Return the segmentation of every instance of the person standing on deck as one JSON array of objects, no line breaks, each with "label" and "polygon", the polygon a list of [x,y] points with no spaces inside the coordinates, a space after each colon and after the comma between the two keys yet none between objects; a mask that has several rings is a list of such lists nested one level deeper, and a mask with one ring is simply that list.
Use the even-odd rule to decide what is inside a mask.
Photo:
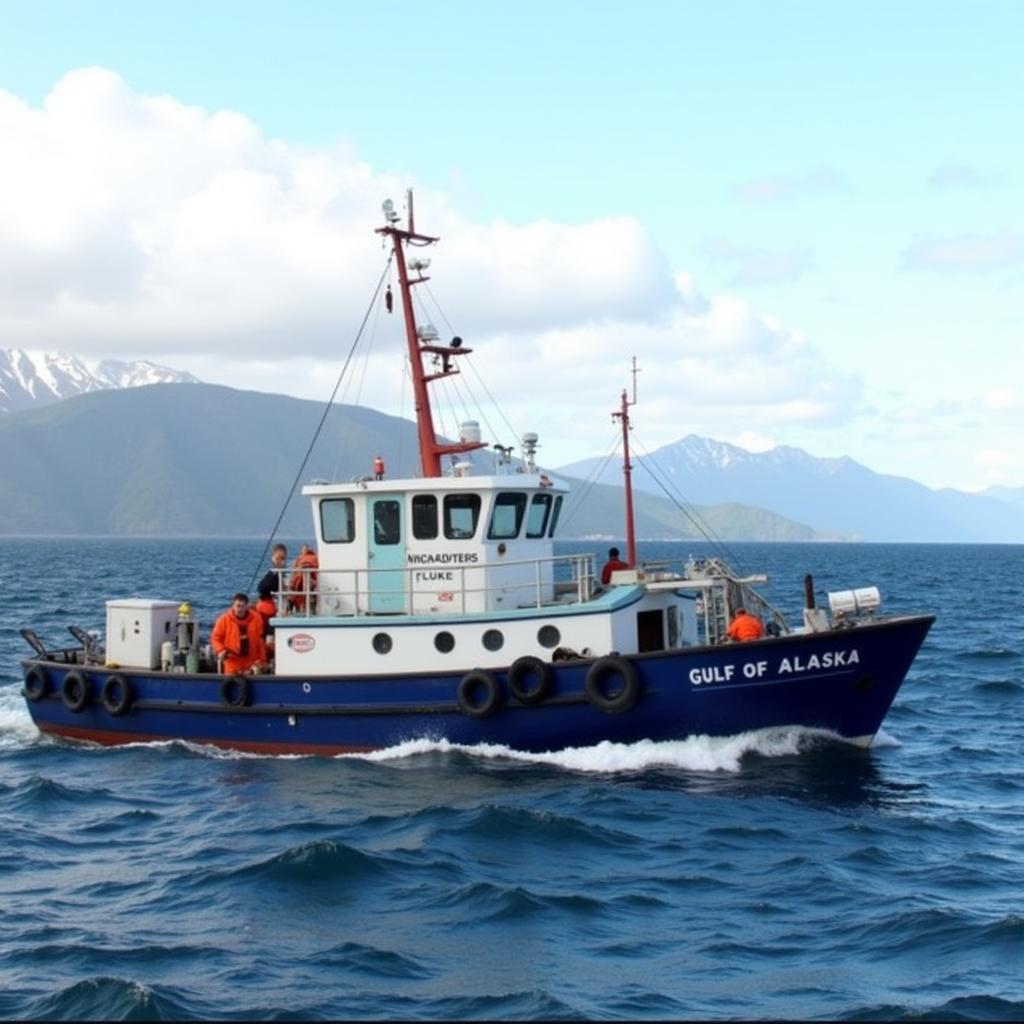
[{"label": "person standing on deck", "polygon": [[263,617],[254,609],[250,608],[247,594],[235,593],[231,607],[218,618],[211,633],[211,643],[213,650],[222,666],[221,671],[229,675],[257,672],[266,667],[266,650],[263,636],[264,630]]},{"label": "person standing on deck", "polygon": [[[306,609],[306,594],[313,594],[316,589],[317,583],[318,556],[311,546],[303,544],[300,553],[293,564],[293,572],[289,582],[289,604],[295,610],[301,612]],[[315,596],[310,610],[315,612]]]},{"label": "person standing on deck", "polygon": [[731,623],[726,632],[726,636],[733,641],[745,642],[760,639],[764,636],[764,627],[760,619],[748,612],[742,607],[738,607]]},{"label": "person standing on deck", "polygon": [[627,564],[619,559],[620,552],[617,547],[611,547],[608,553],[608,560],[603,567],[601,573],[601,582],[604,586],[609,584],[613,572],[630,568]]},{"label": "person standing on deck", "polygon": [[259,598],[256,608],[266,621],[277,614],[277,606],[273,596],[283,589],[283,582],[281,574],[287,564],[287,548],[282,542],[274,545],[271,555],[272,568],[261,578],[257,587]]}]

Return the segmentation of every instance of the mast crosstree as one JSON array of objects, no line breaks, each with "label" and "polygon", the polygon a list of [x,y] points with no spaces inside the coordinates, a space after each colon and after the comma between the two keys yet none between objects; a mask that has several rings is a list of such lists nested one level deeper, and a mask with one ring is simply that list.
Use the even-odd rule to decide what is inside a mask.
[{"label": "mast crosstree", "polygon": [[[424,273],[430,260],[414,259],[407,263],[406,247],[423,247],[437,243],[438,238],[417,233],[414,228],[412,189],[407,192],[408,227],[404,229],[397,226],[401,218],[391,200],[385,200],[383,208],[387,224],[375,232],[390,239],[398,271],[400,292],[414,396],[422,476],[426,478],[442,477],[442,456],[482,449],[483,441],[470,440],[448,443],[439,442],[434,425],[428,385],[437,380],[455,375],[460,372],[453,364],[454,359],[473,351],[462,347],[462,339],[456,335],[448,345],[438,343],[437,332],[417,325],[412,299],[412,288],[429,280]],[[424,358],[440,360],[440,369],[431,373],[424,364]]]}]

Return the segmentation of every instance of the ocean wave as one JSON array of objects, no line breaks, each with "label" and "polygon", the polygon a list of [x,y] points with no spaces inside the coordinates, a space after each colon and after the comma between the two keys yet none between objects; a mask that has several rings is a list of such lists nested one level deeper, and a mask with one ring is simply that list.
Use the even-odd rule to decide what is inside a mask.
[{"label": "ocean wave", "polygon": [[353,884],[390,874],[396,867],[385,855],[366,853],[341,841],[320,839],[295,846],[269,857],[236,868],[199,872],[188,881],[189,888],[219,887],[232,882],[270,881],[277,885],[287,884],[308,886],[342,879]]},{"label": "ocean wave", "polygon": [[1024,1000],[1013,1001],[985,994],[954,997],[940,1005],[925,1007],[917,1005],[880,1004],[856,1010],[842,1016],[842,1020],[859,1021],[1017,1021],[1024,1019]]},{"label": "ocean wave", "polygon": [[62,1020],[174,1020],[205,1016],[184,1001],[134,980],[108,976],[98,976],[79,981],[56,992],[33,1001],[24,1016],[31,1019]]},{"label": "ocean wave", "polygon": [[653,768],[675,768],[693,772],[740,772],[745,758],[756,755],[768,758],[790,756],[802,753],[823,742],[844,742],[840,736],[824,730],[795,727],[781,727],[745,732],[727,737],[693,736],[684,740],[659,742],[644,740],[629,744],[607,741],[588,747],[572,747],[550,752],[528,752],[497,744],[464,745],[442,740],[412,740],[387,749],[368,753],[339,755],[344,758],[383,762],[433,753],[458,753],[484,760],[503,759],[531,764],[540,764],[577,772],[601,774],[644,771]]},{"label": "ocean wave", "polygon": [[379,978],[402,980],[422,979],[431,977],[433,973],[415,957],[357,942],[348,941],[308,956],[308,961],[311,965]]}]

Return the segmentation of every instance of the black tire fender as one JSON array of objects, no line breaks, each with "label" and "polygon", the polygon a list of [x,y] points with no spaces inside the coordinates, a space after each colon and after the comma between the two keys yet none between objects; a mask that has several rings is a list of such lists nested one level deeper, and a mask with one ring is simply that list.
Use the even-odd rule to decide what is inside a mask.
[{"label": "black tire fender", "polygon": [[107,677],[101,688],[101,701],[106,711],[114,717],[119,717],[130,711],[134,703],[134,694],[131,686],[123,676],[117,674]]},{"label": "black tire fender", "polygon": [[[500,707],[502,702],[502,692],[493,674],[481,669],[475,669],[463,676],[458,685],[457,698],[459,710],[471,718],[482,719],[494,714]],[[483,700],[479,699],[482,693]]]},{"label": "black tire fender", "polygon": [[45,698],[50,693],[50,682],[45,670],[40,666],[36,665],[29,668],[25,675],[24,688],[24,695],[30,702],[37,702]]},{"label": "black tire fender", "polygon": [[61,695],[64,705],[72,712],[79,713],[87,707],[91,700],[92,696],[89,684],[85,676],[82,672],[76,669],[68,672],[63,679],[61,686]]},{"label": "black tire fender", "polygon": [[252,700],[251,681],[245,676],[237,674],[228,677],[223,680],[220,687],[220,697],[223,704],[230,707],[241,708],[250,706]]},{"label": "black tire fender", "polygon": [[[633,708],[639,698],[641,690],[639,678],[635,666],[625,658],[614,656],[604,656],[596,660],[589,668],[586,676],[585,687],[587,698],[594,707],[607,714],[615,714],[627,712]],[[608,693],[609,683],[614,687],[617,680],[622,686],[616,692]]]},{"label": "black tire fender", "polygon": [[530,705],[541,703],[550,696],[553,685],[552,667],[536,656],[524,656],[515,660],[509,668],[507,676],[509,689],[513,697],[522,704]]}]

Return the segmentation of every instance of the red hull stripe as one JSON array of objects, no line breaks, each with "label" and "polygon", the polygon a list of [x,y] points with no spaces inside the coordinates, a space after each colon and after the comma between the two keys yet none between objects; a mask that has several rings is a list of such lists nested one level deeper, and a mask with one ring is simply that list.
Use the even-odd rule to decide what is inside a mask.
[{"label": "red hull stripe", "polygon": [[356,746],[223,740],[197,737],[173,737],[142,733],[114,732],[69,726],[45,724],[37,724],[41,732],[69,739],[90,741],[106,746],[114,746],[135,743],[168,742],[179,740],[200,745],[208,745],[223,749],[262,754],[293,754],[332,755],[352,753],[366,753],[378,749],[371,746]]}]

